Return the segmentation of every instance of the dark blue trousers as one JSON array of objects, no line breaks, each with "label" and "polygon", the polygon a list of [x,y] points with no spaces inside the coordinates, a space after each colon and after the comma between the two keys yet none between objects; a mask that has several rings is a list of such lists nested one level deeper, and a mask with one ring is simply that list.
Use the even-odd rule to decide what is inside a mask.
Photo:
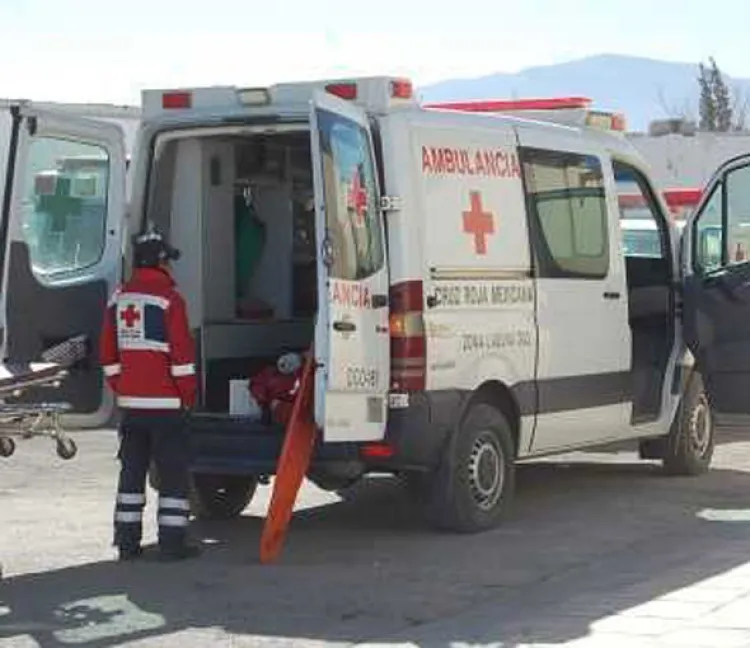
[{"label": "dark blue trousers", "polygon": [[158,473],[160,490],[158,508],[159,544],[161,549],[169,551],[181,547],[185,542],[189,517],[188,491],[189,487],[189,442],[182,412],[162,412],[124,411],[120,431],[120,446],[118,454],[121,466],[114,518],[114,544],[121,549],[133,549],[140,545],[142,537],[142,517],[146,501],[145,490],[148,471],[153,459]]}]

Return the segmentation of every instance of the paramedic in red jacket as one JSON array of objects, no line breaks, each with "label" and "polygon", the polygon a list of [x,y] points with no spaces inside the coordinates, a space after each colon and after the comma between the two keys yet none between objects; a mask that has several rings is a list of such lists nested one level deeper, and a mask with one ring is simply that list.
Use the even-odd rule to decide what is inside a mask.
[{"label": "paramedic in red jacket", "polygon": [[148,470],[153,457],[160,479],[158,515],[160,553],[164,559],[181,559],[197,555],[198,549],[187,544],[189,468],[187,431],[183,428],[184,414],[193,407],[196,391],[194,347],[187,320],[185,302],[177,290],[169,270],[169,261],[179,259],[179,251],[170,246],[158,232],[151,231],[134,238],[134,271],[132,279],[115,292],[107,308],[100,345],[101,365],[122,411],[119,455],[121,466],[115,512],[114,542],[122,561],[141,556],[142,515],[145,504],[145,487]]}]

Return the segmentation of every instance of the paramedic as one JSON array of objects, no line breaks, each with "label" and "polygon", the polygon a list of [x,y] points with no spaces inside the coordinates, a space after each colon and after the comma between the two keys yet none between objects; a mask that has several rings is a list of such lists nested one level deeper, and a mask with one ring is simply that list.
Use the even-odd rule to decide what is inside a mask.
[{"label": "paramedic", "polygon": [[160,556],[167,560],[190,558],[199,554],[199,548],[186,542],[189,515],[188,492],[189,482],[188,437],[184,426],[185,414],[194,404],[196,388],[194,348],[188,325],[185,302],[177,290],[169,270],[169,261],[179,259],[180,252],[168,244],[158,232],[151,231],[134,238],[134,272],[132,278],[113,295],[105,314],[100,347],[103,370],[122,410],[119,457],[121,465],[114,520],[114,544],[118,548],[120,560],[130,560],[141,556],[142,515],[145,504],[145,483],[152,456],[158,472],[160,484],[158,515]]}]

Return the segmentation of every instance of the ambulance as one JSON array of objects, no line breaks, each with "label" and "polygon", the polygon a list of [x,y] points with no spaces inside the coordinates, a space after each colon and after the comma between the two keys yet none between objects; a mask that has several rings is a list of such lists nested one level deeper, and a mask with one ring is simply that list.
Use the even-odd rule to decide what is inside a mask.
[{"label": "ambulance", "polygon": [[[97,365],[96,344],[104,307],[129,257],[130,234],[157,226],[184,253],[172,270],[186,298],[199,356],[200,399],[188,422],[193,451],[194,507],[199,516],[236,517],[275,471],[285,429],[248,408],[247,382],[288,353],[313,349],[315,361],[315,419],[319,432],[309,478],[324,489],[339,490],[372,473],[398,474],[433,526],[461,532],[479,532],[500,523],[513,498],[517,462],[620,441],[637,442],[642,459],[661,459],[668,474],[697,475],[710,468],[718,422],[737,422],[750,412],[750,349],[748,265],[730,261],[727,221],[742,217],[750,157],[720,172],[689,221],[680,247],[662,194],[652,182],[645,161],[626,140],[621,116],[594,111],[586,98],[431,105],[420,104],[408,79],[374,78],[281,84],[265,88],[214,87],[143,92],[142,121],[130,169],[131,199],[125,204],[125,151],[118,127],[20,104],[11,107],[12,125],[0,228],[5,319],[4,356],[33,359],[52,344],[78,334],[90,341],[90,356],[73,371],[63,389],[74,410],[70,425],[97,426],[109,422],[114,407]],[[97,256],[61,268],[37,261],[23,231],[35,208],[33,179],[51,145],[70,155],[97,155],[105,160],[106,200],[95,227],[101,241]],[[655,255],[628,254],[620,221],[630,218],[618,195],[640,194],[639,217],[650,221],[659,239]],[[701,235],[718,227],[721,255],[704,258]]]}]

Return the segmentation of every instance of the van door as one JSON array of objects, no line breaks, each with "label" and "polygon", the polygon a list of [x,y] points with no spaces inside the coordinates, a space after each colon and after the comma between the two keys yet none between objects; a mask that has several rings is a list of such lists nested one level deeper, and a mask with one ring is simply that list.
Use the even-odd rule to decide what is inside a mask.
[{"label": "van door", "polygon": [[316,233],[318,252],[318,312],[315,337],[315,353],[317,362],[315,411],[317,424],[323,428],[323,437],[326,442],[382,440],[385,433],[387,393],[389,388],[390,354],[388,295],[389,280],[384,231],[372,137],[366,114],[353,105],[327,94],[317,93],[311,105],[311,131],[316,211]]},{"label": "van door", "polygon": [[537,421],[531,452],[555,451],[625,436],[629,432],[632,401],[630,390],[631,337],[628,321],[627,291],[624,262],[618,233],[618,216],[611,168],[605,151],[596,152],[579,139],[519,126],[520,155],[527,199],[529,226],[536,269],[538,344],[537,377]]},{"label": "van door", "polygon": [[746,426],[750,412],[750,285],[750,156],[744,156],[727,163],[718,170],[707,186],[700,204],[686,225],[682,241],[682,256],[684,284],[683,324],[686,343],[693,354],[702,377],[718,424]]},{"label": "van door", "polygon": [[125,200],[125,156],[123,131],[114,124],[79,118],[64,113],[37,109],[32,104],[18,104],[10,108],[13,120],[9,162],[7,166],[0,233],[0,246],[4,259],[2,279],[6,328],[3,352],[6,361],[38,361],[45,350],[74,337],[82,336],[86,357],[74,364],[60,390],[48,394],[43,389],[27,392],[25,400],[51,399],[68,401],[74,408],[67,424],[83,427],[97,426],[106,422],[112,413],[112,397],[106,389],[98,363],[98,335],[106,302],[119,278],[121,238]]}]

